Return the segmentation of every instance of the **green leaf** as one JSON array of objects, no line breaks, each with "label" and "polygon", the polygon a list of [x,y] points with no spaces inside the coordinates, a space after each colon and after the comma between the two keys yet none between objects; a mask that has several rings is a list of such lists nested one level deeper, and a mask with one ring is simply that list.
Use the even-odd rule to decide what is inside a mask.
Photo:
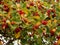
[{"label": "green leaf", "polygon": [[57,29],[58,32],[60,32],[60,26],[58,26]]}]

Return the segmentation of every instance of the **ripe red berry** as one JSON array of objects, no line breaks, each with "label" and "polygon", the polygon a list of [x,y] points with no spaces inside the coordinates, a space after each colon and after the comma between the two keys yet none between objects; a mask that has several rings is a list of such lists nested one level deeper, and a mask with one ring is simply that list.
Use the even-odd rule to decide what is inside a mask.
[{"label": "ripe red berry", "polygon": [[34,12],[33,15],[34,16],[39,16],[38,12]]},{"label": "ripe red berry", "polygon": [[21,15],[24,15],[25,14],[24,11],[20,10],[17,12]]},{"label": "ripe red berry", "polygon": [[35,30],[39,28],[40,24],[40,22],[38,22],[33,26],[33,30]]},{"label": "ripe red berry", "polygon": [[48,17],[50,17],[51,11],[51,9],[50,9],[46,11],[48,12],[47,13]]},{"label": "ripe red berry", "polygon": [[56,14],[53,14],[52,16],[53,18],[56,17]]},{"label": "ripe red berry", "polygon": [[11,23],[12,25],[16,23],[14,22],[13,20]]},{"label": "ripe red berry", "polygon": [[54,13],[56,12],[55,9],[50,10]]},{"label": "ripe red berry", "polygon": [[6,22],[6,18],[4,18],[3,17],[2,22]]},{"label": "ripe red berry", "polygon": [[52,36],[54,36],[55,32],[56,31],[50,30],[51,37]]},{"label": "ripe red berry", "polygon": [[4,2],[0,1],[0,4],[4,4]]},{"label": "ripe red berry", "polygon": [[58,41],[60,39],[60,35],[58,35],[57,37]]},{"label": "ripe red berry", "polygon": [[45,25],[47,24],[47,21],[46,20],[42,20],[42,24]]},{"label": "ripe red berry", "polygon": [[34,30],[39,28],[39,25],[34,25],[33,27],[33,31]]},{"label": "ripe red berry", "polygon": [[38,5],[38,9],[41,10],[42,8],[42,6],[40,5]]},{"label": "ripe red berry", "polygon": [[30,6],[34,6],[34,3],[32,2],[30,2]]},{"label": "ripe red berry", "polygon": [[4,11],[8,12],[9,10],[8,6],[6,5],[4,5],[3,8]]},{"label": "ripe red berry", "polygon": [[23,29],[20,27],[19,27],[15,29],[16,34],[17,33],[21,30]]},{"label": "ripe red berry", "polygon": [[2,29],[8,28],[8,26],[5,22],[3,25],[2,23]]},{"label": "ripe red berry", "polygon": [[57,41],[56,43],[55,41],[53,45],[58,45]]}]

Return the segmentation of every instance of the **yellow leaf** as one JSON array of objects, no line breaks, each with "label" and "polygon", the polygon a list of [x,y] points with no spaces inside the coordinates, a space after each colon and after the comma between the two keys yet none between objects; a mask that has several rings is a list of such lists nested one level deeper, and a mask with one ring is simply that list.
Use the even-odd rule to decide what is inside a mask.
[{"label": "yellow leaf", "polygon": [[27,15],[28,13],[28,9],[24,8],[22,9]]},{"label": "yellow leaf", "polygon": [[20,4],[18,3],[16,3],[17,8],[21,7],[20,6]]},{"label": "yellow leaf", "polygon": [[27,14],[28,14],[28,11],[23,11]]},{"label": "yellow leaf", "polygon": [[60,44],[60,38],[57,43]]},{"label": "yellow leaf", "polygon": [[48,20],[48,23],[51,23],[51,20]]},{"label": "yellow leaf", "polygon": [[41,18],[38,16],[33,16],[33,18],[38,20],[39,19]]},{"label": "yellow leaf", "polygon": [[49,20],[48,21],[48,27],[52,26],[51,22],[53,21]]},{"label": "yellow leaf", "polygon": [[38,22],[37,21],[36,25],[40,25],[42,23]]},{"label": "yellow leaf", "polygon": [[55,23],[58,21],[55,19],[54,22]]},{"label": "yellow leaf", "polygon": [[6,20],[6,23],[11,24],[10,20]]},{"label": "yellow leaf", "polygon": [[16,33],[15,34],[15,38],[19,38],[20,36],[20,32]]}]

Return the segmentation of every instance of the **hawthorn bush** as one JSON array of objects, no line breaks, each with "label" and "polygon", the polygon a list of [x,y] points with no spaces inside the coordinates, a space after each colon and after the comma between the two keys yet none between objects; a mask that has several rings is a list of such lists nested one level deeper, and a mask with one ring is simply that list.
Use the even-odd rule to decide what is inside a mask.
[{"label": "hawthorn bush", "polygon": [[[59,45],[60,43],[60,0],[0,0],[0,35],[1,35],[5,37],[5,40],[8,40],[9,37],[9,41],[5,44],[7,45],[9,44],[10,45],[14,45],[13,42],[14,40],[18,40],[18,44],[20,45],[21,42],[21,45]],[[0,38],[0,44],[2,45],[5,43],[1,43],[3,42]],[[20,39],[20,43],[19,41]],[[1,36],[0,37],[1,39]]]}]

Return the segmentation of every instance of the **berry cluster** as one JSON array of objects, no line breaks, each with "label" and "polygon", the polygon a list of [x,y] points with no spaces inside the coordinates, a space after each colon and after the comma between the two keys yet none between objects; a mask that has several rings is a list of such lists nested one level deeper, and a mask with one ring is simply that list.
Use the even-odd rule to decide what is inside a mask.
[{"label": "berry cluster", "polygon": [[60,43],[60,0],[8,0],[10,1],[6,0],[1,0],[0,3],[0,34],[6,37],[6,38],[10,37],[8,38],[13,38],[14,40],[18,39],[22,41],[20,43],[23,45],[59,45]]}]

